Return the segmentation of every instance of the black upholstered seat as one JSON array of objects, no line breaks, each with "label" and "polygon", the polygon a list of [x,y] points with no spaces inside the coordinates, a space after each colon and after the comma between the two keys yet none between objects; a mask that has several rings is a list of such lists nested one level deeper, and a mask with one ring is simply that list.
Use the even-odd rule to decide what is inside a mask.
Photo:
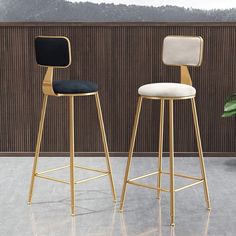
[{"label": "black upholstered seat", "polygon": [[77,80],[56,80],[54,81],[53,82],[53,89],[55,93],[71,94],[82,93],[86,93],[97,92],[98,90],[98,85],[95,83],[89,81]]}]

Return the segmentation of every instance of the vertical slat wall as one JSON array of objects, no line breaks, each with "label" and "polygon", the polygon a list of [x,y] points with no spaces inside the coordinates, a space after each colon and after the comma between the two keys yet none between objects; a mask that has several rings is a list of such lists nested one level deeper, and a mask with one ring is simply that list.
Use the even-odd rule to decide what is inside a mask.
[{"label": "vertical slat wall", "polygon": [[[236,132],[236,118],[221,118],[225,98],[231,93],[236,91],[236,24],[196,24],[192,23],[180,24],[122,23],[118,24],[104,23],[99,24],[61,23],[0,23],[0,152],[33,152],[35,146],[42,100],[41,85],[45,70],[36,65],[34,55],[34,38],[38,35],[63,35],[70,38],[72,46],[72,65],[67,69],[61,69],[56,72],[55,79],[80,79],[93,81],[99,83],[101,101],[110,152],[127,152],[129,144],[137,98],[137,88],[146,83],[168,81],[179,82],[179,68],[169,67],[162,64],[161,59],[163,38],[167,35],[201,35],[204,40],[204,58],[203,65],[199,68],[190,68],[194,85],[197,90],[197,104],[204,151],[209,152],[236,152],[235,136]],[[47,110],[44,136],[42,146],[42,152],[65,152],[69,151],[68,130],[68,99],[50,97]],[[76,152],[101,152],[102,148],[94,97],[76,98],[75,106],[76,136]],[[144,101],[135,150],[139,152],[157,152],[159,119],[159,101]],[[190,101],[179,102],[174,103],[175,145],[175,152],[192,152],[196,151]],[[168,117],[165,113],[165,126],[164,151],[168,151]]]}]

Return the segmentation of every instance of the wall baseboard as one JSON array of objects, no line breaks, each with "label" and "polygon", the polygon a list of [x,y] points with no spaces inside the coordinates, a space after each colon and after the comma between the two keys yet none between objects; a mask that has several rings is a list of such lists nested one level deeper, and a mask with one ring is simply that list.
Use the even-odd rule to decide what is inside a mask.
[{"label": "wall baseboard", "polygon": [[[0,157],[33,157],[35,153],[31,152],[0,152]],[[205,152],[204,155],[206,157],[236,157],[236,152]],[[69,157],[69,152],[44,152],[40,153],[40,156],[45,157]],[[103,157],[105,153],[101,152],[77,152],[76,151],[75,156],[84,157]],[[174,157],[189,157],[198,156],[198,152],[176,152]],[[135,155],[133,156],[140,157],[157,157],[157,153],[153,152],[138,152],[133,154]],[[124,157],[124,158],[128,156],[128,152],[111,152],[110,155],[112,157]],[[163,155],[164,157],[168,157],[169,153],[164,151]]]}]

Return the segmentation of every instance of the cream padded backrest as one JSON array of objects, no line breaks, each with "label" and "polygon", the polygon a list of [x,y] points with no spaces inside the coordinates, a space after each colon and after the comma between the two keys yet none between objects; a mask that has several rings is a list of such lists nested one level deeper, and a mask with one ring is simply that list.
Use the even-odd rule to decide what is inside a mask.
[{"label": "cream padded backrest", "polygon": [[203,47],[203,40],[201,37],[181,36],[166,36],[163,42],[163,57],[162,59],[164,64],[169,65],[175,65],[182,66],[180,65],[193,66],[200,66],[202,61]]}]

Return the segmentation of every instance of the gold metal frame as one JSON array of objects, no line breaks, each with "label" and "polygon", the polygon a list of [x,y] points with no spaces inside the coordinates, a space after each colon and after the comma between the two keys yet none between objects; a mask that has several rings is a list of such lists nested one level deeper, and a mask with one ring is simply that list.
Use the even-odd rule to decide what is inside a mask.
[{"label": "gold metal frame", "polygon": [[160,192],[161,186],[161,181],[162,165],[162,160],[163,144],[163,137],[164,121],[164,109],[165,101],[163,100],[161,100],[160,105],[160,118],[159,135],[159,148],[158,152],[159,156],[159,161],[158,168],[159,170],[158,173],[157,183],[158,182],[157,188],[158,186],[157,194],[157,198],[160,199],[161,190]]},{"label": "gold metal frame", "polygon": [[[160,117],[159,140],[159,158],[158,171],[153,172],[143,175],[128,179],[132,159],[138,124],[141,110],[142,100],[147,98],[143,96],[139,96],[132,134],[130,148],[126,168],[123,186],[121,197],[120,208],[121,212],[123,210],[126,192],[127,184],[135,185],[137,186],[155,190],[157,191],[157,198],[160,198],[160,192],[170,192],[170,218],[171,226],[175,226],[175,193],[193,186],[203,183],[206,203],[209,210],[211,209],[206,173],[203,155],[200,134],[197,115],[195,101],[195,97],[191,98],[193,117],[198,148],[200,165],[201,169],[201,177],[196,177],[179,173],[174,173],[174,145],[173,108],[174,99],[166,99],[169,103],[169,137],[170,159],[170,168],[169,172],[162,170],[162,160],[163,138],[164,114],[164,105],[165,99],[160,99],[161,106],[160,107]],[[174,176],[180,177],[192,180],[194,181],[192,183],[175,189],[174,180]],[[140,183],[136,181],[153,175],[157,175],[157,186]],[[170,175],[170,188],[168,189],[161,187],[161,180],[162,174]]]},{"label": "gold metal frame", "polygon": [[[138,100],[134,123],[128,157],[125,174],[122,192],[121,197],[120,208],[121,212],[123,210],[126,193],[127,184],[129,184],[150,189],[157,191],[157,198],[160,198],[161,191],[170,193],[170,225],[173,226],[175,225],[175,192],[177,192],[196,185],[203,183],[204,189],[205,199],[207,207],[210,211],[211,208],[205,167],[202,148],[196,108],[195,100],[195,96],[181,97],[165,97],[143,96],[139,95]],[[128,178],[132,160],[137,130],[141,109],[143,99],[156,100],[160,100],[160,115],[159,138],[159,151],[158,171],[153,172],[130,179]],[[174,125],[173,121],[174,117],[173,110],[174,100],[185,100],[190,99],[191,101],[193,118],[198,149],[200,165],[201,169],[201,177],[196,177],[183,174],[179,173],[175,173],[174,168]],[[164,109],[165,101],[168,101],[169,105],[169,149],[170,157],[169,172],[163,171],[162,168],[163,137],[164,117]],[[192,81],[188,69],[186,65],[180,65],[180,79],[182,84],[192,85]],[[175,188],[174,178],[176,176],[193,180],[193,183],[183,186],[184,187]],[[157,175],[157,186],[154,186],[137,182],[136,180],[148,177],[153,175]],[[162,174],[166,174],[170,176],[170,188],[168,189],[161,187],[161,180]],[[202,48],[201,49],[201,53],[199,63],[201,63],[202,57]],[[200,37],[202,41],[201,46],[202,47],[203,42],[202,38]]]},{"label": "gold metal frame", "polygon": [[[70,185],[71,207],[71,214],[75,216],[75,184],[79,184],[84,183],[88,181],[97,179],[102,177],[109,176],[110,183],[113,197],[113,200],[116,201],[116,193],[115,189],[110,161],[109,153],[106,136],[103,119],[99,96],[98,92],[85,93],[77,94],[55,94],[53,88],[52,84],[53,80],[53,69],[59,67],[51,67],[49,66],[45,75],[42,88],[44,95],[42,107],[38,134],[35,155],[30,186],[28,200],[28,204],[31,204],[34,186],[35,178],[36,177]],[[42,137],[45,117],[48,98],[48,96],[52,96],[63,97],[61,96],[69,97],[69,128],[70,150],[70,164],[65,166],[55,168],[39,172],[37,170],[37,165],[39,156]],[[74,164],[74,158],[75,154],[74,149],[74,97],[83,97],[86,96],[94,96],[96,104],[100,128],[102,139],[105,155],[106,160],[107,170],[102,170],[90,167],[86,167]],[[74,173],[74,168],[78,168],[81,169],[100,173],[100,175],[80,180],[75,180]],[[70,168],[70,181],[55,178],[45,175],[47,173],[63,169]],[[69,65],[62,68],[68,67],[71,63],[71,52],[69,39],[63,36],[68,42],[69,46],[70,61]],[[60,36],[44,36],[47,37],[51,37],[62,38]]]},{"label": "gold metal frame", "polygon": [[[35,155],[32,173],[30,188],[29,192],[28,203],[31,205],[34,186],[35,178],[36,177],[70,185],[71,191],[71,214],[75,216],[75,194],[74,185],[84,183],[88,181],[97,179],[102,177],[109,176],[110,183],[114,202],[116,201],[116,193],[113,179],[112,170],[110,162],[109,152],[107,143],[105,130],[103,120],[102,113],[99,96],[98,92],[88,94],[81,94],[78,96],[85,96],[94,95],[95,97],[96,104],[101,132],[104,149],[107,167],[107,170],[103,170],[91,167],[82,166],[74,164],[74,98],[77,94],[70,95],[66,94],[64,95],[69,97],[69,121],[70,143],[70,164],[63,166],[38,172],[37,170],[37,166],[41,143],[44,123],[47,103],[48,95],[44,95],[40,122],[38,135]],[[95,172],[100,173],[99,175],[92,177],[79,180],[75,180],[74,175],[74,168],[76,168]],[[65,169],[66,168],[70,168],[70,181],[59,179],[45,175],[47,173],[59,170]]]}]

